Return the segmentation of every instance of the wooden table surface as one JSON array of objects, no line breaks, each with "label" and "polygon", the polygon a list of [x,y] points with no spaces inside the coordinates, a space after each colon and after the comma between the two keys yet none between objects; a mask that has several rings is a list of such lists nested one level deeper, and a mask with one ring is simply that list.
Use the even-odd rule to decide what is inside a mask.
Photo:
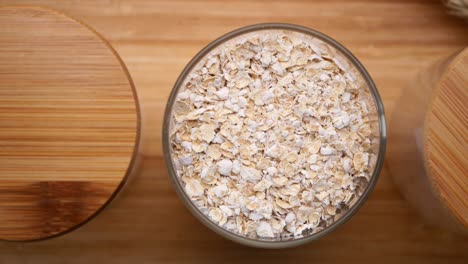
[{"label": "wooden table surface", "polygon": [[286,22],[299,24],[324,32],[348,47],[362,62],[376,82],[384,102],[388,120],[392,115],[393,107],[401,91],[418,70],[436,60],[468,45],[468,24],[446,15],[439,1],[373,0],[347,1],[343,0],[261,1],[240,0],[234,1],[178,1],[122,0],[80,1],[24,0],[8,1],[0,0],[0,4],[31,4],[49,6],[66,12],[92,26],[111,42],[129,68],[139,94],[142,111],[142,145],[140,150],[143,160],[132,180],[115,201],[94,220],[72,233],[52,240],[30,243],[0,243],[0,263],[239,263],[303,263],[313,261],[331,263],[357,263],[376,261],[380,263],[468,263],[468,238],[448,233],[425,224],[403,199],[394,185],[386,163],[376,189],[355,217],[330,235],[320,240],[297,248],[281,250],[265,250],[248,248],[223,239],[206,228],[192,216],[177,197],[168,177],[162,157],[161,128],[165,103],[175,79],[193,55],[216,37],[239,27],[260,22]]}]

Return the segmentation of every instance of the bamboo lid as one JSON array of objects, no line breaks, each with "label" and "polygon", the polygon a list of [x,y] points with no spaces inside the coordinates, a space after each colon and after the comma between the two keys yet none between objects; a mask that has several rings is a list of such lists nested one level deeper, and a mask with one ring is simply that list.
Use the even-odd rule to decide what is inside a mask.
[{"label": "bamboo lid", "polygon": [[442,201],[447,207],[465,227],[468,227],[468,48],[466,48],[457,55],[447,67],[439,82],[433,91],[433,96],[426,115],[424,131],[424,151],[426,166],[432,185]]},{"label": "bamboo lid", "polygon": [[59,12],[36,7],[0,7],[0,14],[0,240],[18,241],[42,239],[62,234],[84,223],[98,213],[115,195],[126,180],[135,156],[139,134],[139,117],[136,94],[130,77],[124,65],[116,53],[104,39],[85,25]]}]

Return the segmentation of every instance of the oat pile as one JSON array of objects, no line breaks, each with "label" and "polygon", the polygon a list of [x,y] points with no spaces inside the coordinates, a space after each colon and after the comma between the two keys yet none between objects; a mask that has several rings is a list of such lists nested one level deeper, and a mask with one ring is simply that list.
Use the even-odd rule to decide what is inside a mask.
[{"label": "oat pile", "polygon": [[313,44],[312,38],[301,33],[281,30],[268,30],[237,37],[217,47],[200,62],[188,76],[176,99],[172,112],[171,137],[172,158],[179,178],[192,202],[213,221],[228,230],[247,237],[263,239],[274,238],[299,238],[319,231],[332,223],[354,203],[366,187],[376,162],[376,155],[370,150],[375,141],[370,124],[373,107],[367,90],[361,87],[350,72],[322,47]]}]

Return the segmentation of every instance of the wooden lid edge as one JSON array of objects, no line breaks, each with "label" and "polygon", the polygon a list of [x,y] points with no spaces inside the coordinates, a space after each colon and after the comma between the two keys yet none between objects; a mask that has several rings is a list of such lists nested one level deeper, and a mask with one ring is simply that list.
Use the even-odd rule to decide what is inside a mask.
[{"label": "wooden lid edge", "polygon": [[97,31],[82,21],[66,13],[49,7],[32,5],[0,5],[0,8],[23,9],[42,10],[53,13],[57,15],[65,17],[77,23],[87,29],[101,41],[112,53],[119,63],[131,87],[135,105],[136,115],[137,113],[136,120],[137,121],[136,128],[135,142],[130,161],[128,164],[125,174],[121,181],[107,201],[100,206],[97,210],[86,219],[79,223],[61,232],[54,234],[32,239],[16,240],[6,239],[0,238],[0,242],[4,241],[7,242],[32,242],[46,240],[64,235],[81,227],[92,220],[106,208],[116,197],[128,180],[131,173],[136,170],[137,159],[140,146],[141,134],[141,111],[137,93],[133,80],[128,69],[120,56],[111,44]]},{"label": "wooden lid edge", "polygon": [[[466,47],[450,56],[447,60],[446,66],[440,77],[433,87],[432,93],[424,119],[423,128],[423,141],[422,148],[423,162],[431,188],[444,208],[448,215],[450,215],[454,223],[459,224],[461,230],[468,232],[468,211],[461,209],[462,214],[458,213],[459,209],[453,210],[454,209],[450,201],[442,193],[435,178],[433,165],[430,161],[429,150],[431,145],[429,142],[429,135],[430,120],[433,115],[433,110],[434,102],[440,94],[442,84],[448,77],[448,76],[464,57],[468,57],[468,47]],[[464,198],[468,199],[468,197]]]}]

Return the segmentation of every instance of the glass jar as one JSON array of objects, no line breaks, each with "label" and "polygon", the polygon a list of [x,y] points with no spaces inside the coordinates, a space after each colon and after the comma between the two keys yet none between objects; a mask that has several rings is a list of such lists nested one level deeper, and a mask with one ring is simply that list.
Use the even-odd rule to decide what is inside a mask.
[{"label": "glass jar", "polygon": [[[376,183],[383,164],[386,142],[386,129],[383,105],[374,83],[363,66],[349,51],[336,41],[321,33],[301,26],[287,24],[274,23],[270,24],[261,24],[249,26],[235,30],[215,40],[197,54],[187,65],[176,82],[167,103],[163,127],[163,147],[165,160],[171,179],[180,198],[195,217],[212,230],[224,237],[239,243],[250,246],[268,248],[280,248],[300,245],[319,238],[329,233],[351,218],[366,199]],[[310,39],[315,45],[328,53],[340,67],[345,67],[356,80],[360,88],[368,91],[370,102],[370,112],[372,117],[370,123],[374,140],[372,150],[375,157],[371,164],[372,168],[371,176],[361,194],[343,214],[322,230],[299,238],[285,237],[269,239],[248,237],[225,229],[214,222],[194,204],[184,189],[183,183],[177,173],[172,155],[172,149],[170,139],[173,122],[173,111],[177,96],[186,82],[189,75],[213,50],[231,40],[250,34],[259,34],[269,30],[276,30],[289,31],[302,34]]]},{"label": "glass jar", "polygon": [[466,133],[468,108],[466,103],[467,83],[468,47],[454,54],[448,55],[436,61],[419,71],[416,77],[409,82],[397,101],[391,122],[391,129],[389,133],[392,142],[388,150],[388,160],[393,179],[404,197],[420,214],[426,222],[453,232],[468,233],[468,206],[466,202],[468,195],[467,184],[468,180],[466,152],[467,154]]}]

